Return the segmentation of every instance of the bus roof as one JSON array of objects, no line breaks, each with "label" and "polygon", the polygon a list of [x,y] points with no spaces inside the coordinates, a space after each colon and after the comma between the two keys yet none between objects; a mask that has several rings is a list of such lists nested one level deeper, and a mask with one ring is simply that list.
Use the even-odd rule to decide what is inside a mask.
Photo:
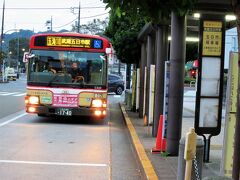
[{"label": "bus roof", "polygon": [[[57,50],[81,50],[92,51],[101,52],[105,51],[106,48],[110,47],[110,43],[109,40],[103,37],[96,35],[83,34],[72,32],[66,32],[62,33],[51,33],[37,34],[32,36],[30,40],[30,49],[43,49],[48,50],[46,49]],[[69,44],[65,45],[59,45],[53,46],[55,45],[50,46],[46,45],[42,45],[47,42],[46,38],[48,37],[52,37],[52,38],[56,37],[60,37],[73,40],[86,39],[93,39],[102,41],[101,49],[99,46],[99,48],[87,47],[80,47],[80,45]],[[36,41],[44,41],[44,43],[36,44]],[[42,40],[41,38],[42,36]]]}]

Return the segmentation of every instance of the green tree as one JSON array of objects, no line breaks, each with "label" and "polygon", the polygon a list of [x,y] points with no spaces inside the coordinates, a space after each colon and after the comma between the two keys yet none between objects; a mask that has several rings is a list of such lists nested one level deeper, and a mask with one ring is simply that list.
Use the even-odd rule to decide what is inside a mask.
[{"label": "green tree", "polygon": [[111,38],[113,42],[113,45],[117,53],[118,58],[123,62],[136,63],[136,61],[140,56],[140,46],[135,44],[137,41],[137,36],[144,24],[144,22],[151,22],[154,24],[168,24],[169,22],[171,10],[175,12],[180,16],[184,15],[193,7],[197,0],[140,0],[130,0],[126,1],[122,0],[104,0],[102,1],[108,5],[106,7],[111,7],[111,13],[109,25],[104,33]]},{"label": "green tree", "polygon": [[[3,63],[3,58],[4,60],[7,56],[6,53],[2,51],[1,53],[0,51],[0,68]],[[1,72],[1,68],[0,70]]]},{"label": "green tree", "polygon": [[[9,58],[11,59],[15,59],[17,61],[18,59],[22,67],[23,64],[22,59],[24,52],[28,52],[29,50],[29,39],[27,38],[14,38],[16,39],[11,39],[9,42],[9,46],[8,50]],[[19,45],[18,43],[19,41]]]},{"label": "green tree", "polygon": [[115,13],[112,13],[115,11],[112,11],[110,16],[110,20],[108,26],[105,31],[105,35],[111,38],[113,46],[116,52],[117,57],[121,60],[120,61],[124,63],[133,64],[137,63],[140,58],[140,45],[138,42],[137,37],[139,32],[145,23],[144,20],[143,20],[139,18],[138,22],[134,23],[128,15],[119,16]]},{"label": "green tree", "polygon": [[[84,24],[80,26],[80,33],[87,34],[91,34],[95,35],[96,34],[100,35],[104,33],[105,29],[107,26],[108,22],[108,18],[104,19],[106,20],[95,19],[91,22],[87,23],[89,24]],[[72,31],[76,31],[77,27],[75,26],[73,26],[72,29]]]},{"label": "green tree", "polygon": [[194,5],[197,1],[198,0],[130,0],[126,1],[122,0],[103,0],[103,2],[107,4],[107,7],[109,7],[113,10],[115,10],[116,15],[123,15],[127,12],[130,14],[133,19],[136,19],[138,16],[140,12],[143,18],[149,22],[158,23],[162,23],[162,21],[168,21],[171,11],[177,12],[176,13],[180,16],[182,16],[186,14]]},{"label": "green tree", "polygon": [[190,42],[186,44],[186,62],[198,59],[198,43]]}]

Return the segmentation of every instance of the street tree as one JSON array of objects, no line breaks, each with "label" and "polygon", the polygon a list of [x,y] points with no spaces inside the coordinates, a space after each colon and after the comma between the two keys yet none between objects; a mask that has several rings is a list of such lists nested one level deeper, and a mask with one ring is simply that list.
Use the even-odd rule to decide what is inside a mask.
[{"label": "street tree", "polygon": [[105,31],[105,35],[110,38],[111,38],[112,43],[115,50],[118,58],[121,62],[129,64],[137,64],[140,58],[140,45],[137,41],[137,37],[139,32],[143,26],[145,22],[144,21],[139,19],[138,23],[133,23],[130,18],[126,15],[122,16],[118,16],[117,14],[112,11],[110,17],[109,25],[108,26]]},{"label": "street tree", "polygon": [[126,14],[127,11],[131,16],[133,20],[137,20],[140,13],[144,19],[148,22],[159,23],[161,23],[166,20],[167,22],[169,19],[170,13],[173,11],[180,16],[183,16],[188,13],[189,10],[194,6],[197,1],[198,0],[140,0],[142,1],[136,0],[130,0],[126,1],[120,0],[103,0],[103,2],[107,4],[107,7],[112,8],[110,9],[115,10],[115,13],[119,16]]},{"label": "street tree", "polygon": [[[2,51],[1,53],[0,51],[0,68],[3,63],[3,58],[4,60],[7,56],[6,53]],[[1,68],[0,70],[1,72]]]},{"label": "street tree", "polygon": [[187,43],[186,46],[186,62],[191,61],[198,59],[198,41],[197,43],[195,42],[189,42],[191,43]]},{"label": "street tree", "polygon": [[[100,35],[104,33],[105,29],[107,26],[108,22],[108,18],[107,18],[103,20],[97,19],[92,20],[94,21],[89,22],[86,24],[81,25],[80,28],[80,33],[86,34],[90,34],[94,35],[96,34]],[[72,27],[72,31],[76,31],[78,27],[74,26]]]},{"label": "street tree", "polygon": [[23,64],[22,59],[24,52],[28,52],[29,50],[29,39],[27,38],[14,38],[9,41],[8,56],[11,59],[15,60],[16,62],[19,61],[21,65]]},{"label": "street tree", "polygon": [[140,30],[143,26],[145,22],[139,16],[139,20],[137,23],[133,23],[128,15],[129,14],[126,14],[122,16],[118,16],[113,9],[110,13],[110,18],[108,26],[105,31],[105,36],[109,37],[110,38],[118,59],[122,62],[127,64],[127,72],[126,76],[127,82],[125,87],[130,88],[130,76],[131,72],[130,70],[131,64],[138,64],[140,57],[141,52],[140,45],[138,42],[137,37]]},{"label": "street tree", "polygon": [[[141,30],[141,24],[143,28],[144,23],[148,23],[151,22],[156,25],[159,24],[169,24],[170,16],[171,11],[175,11],[179,16],[185,15],[193,7],[197,0],[177,0],[179,1],[172,0],[168,1],[164,0],[157,0],[159,1],[151,0],[144,0],[140,1],[136,0],[125,1],[105,0],[102,2],[107,3],[107,7],[111,7],[111,12],[110,21],[108,26],[105,32],[105,34],[114,40],[114,35],[117,34],[117,44],[120,44],[120,41],[126,42],[126,40],[129,34],[127,31],[133,32],[131,30],[139,30],[137,33]],[[192,43],[187,45],[186,53],[187,55],[187,60],[192,58],[196,59],[198,54],[197,52],[198,48],[197,49],[197,44]],[[138,24],[137,28],[130,26]],[[118,34],[121,30],[120,37]],[[124,54],[127,51],[123,50]],[[123,31],[126,31],[125,35]],[[130,52],[133,49],[131,48]],[[129,33],[132,34],[134,33]]]}]

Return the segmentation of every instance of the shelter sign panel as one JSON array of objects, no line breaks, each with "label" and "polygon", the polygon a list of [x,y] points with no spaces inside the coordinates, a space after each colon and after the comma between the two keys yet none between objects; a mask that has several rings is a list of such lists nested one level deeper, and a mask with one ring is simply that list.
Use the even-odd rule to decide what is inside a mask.
[{"label": "shelter sign panel", "polygon": [[222,51],[222,29],[223,23],[219,21],[208,21],[208,20],[203,22],[203,42],[202,55],[207,56],[220,56]]},{"label": "shelter sign panel", "polygon": [[196,101],[195,124],[195,128],[198,135],[202,135],[206,134],[217,135],[220,133],[221,127],[222,100],[223,86],[224,55],[224,49],[225,25],[223,16],[219,16],[203,15],[200,21],[200,38],[201,40],[199,46],[199,64],[198,77],[197,92]]}]

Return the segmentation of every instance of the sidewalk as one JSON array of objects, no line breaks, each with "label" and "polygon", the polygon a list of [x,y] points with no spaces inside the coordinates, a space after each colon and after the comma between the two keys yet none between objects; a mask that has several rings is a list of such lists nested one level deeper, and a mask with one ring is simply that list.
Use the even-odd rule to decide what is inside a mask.
[{"label": "sidewalk", "polygon": [[0,76],[0,83],[8,83],[9,81],[5,79],[3,82],[3,78],[4,77]]},{"label": "sidewalk", "polygon": [[[129,109],[126,109],[124,104],[121,104],[122,109],[125,120],[129,129],[131,135],[132,128],[128,126],[128,119],[136,131],[136,135],[132,135],[138,137],[150,162],[156,174],[160,180],[177,180],[177,175],[178,157],[165,157],[158,154],[152,154],[151,151],[152,148],[155,147],[156,139],[152,137],[152,126],[143,126],[143,119],[138,117],[138,113],[130,111]],[[224,121],[222,124],[222,129],[220,135],[216,136],[217,137],[212,137],[211,142],[210,159],[209,157],[210,163],[204,163],[202,171],[202,179],[230,179],[221,176],[220,172],[220,168],[222,156],[222,150],[224,130]],[[184,100],[184,104],[182,124],[182,136],[184,136],[188,131],[190,127],[194,127],[194,118],[195,104],[194,97],[190,94],[185,94]],[[137,145],[137,149],[139,149],[140,145]],[[139,157],[141,163],[142,157]],[[150,179],[158,179],[156,178],[147,178]],[[143,161],[145,164],[145,158]]]}]

